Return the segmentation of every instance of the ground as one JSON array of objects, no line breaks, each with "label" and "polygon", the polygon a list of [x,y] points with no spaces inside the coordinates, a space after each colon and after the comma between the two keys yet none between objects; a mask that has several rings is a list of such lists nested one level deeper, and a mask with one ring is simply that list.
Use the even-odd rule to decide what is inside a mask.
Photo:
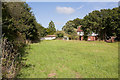
[{"label": "ground", "polygon": [[27,66],[21,69],[19,77],[24,78],[117,78],[118,76],[118,43],[108,43],[96,41],[70,41],[56,40],[52,40],[50,41],[43,41],[39,43],[35,43],[30,45],[30,50],[28,50],[28,52],[29,54],[24,58],[28,60],[24,62],[29,66]]}]

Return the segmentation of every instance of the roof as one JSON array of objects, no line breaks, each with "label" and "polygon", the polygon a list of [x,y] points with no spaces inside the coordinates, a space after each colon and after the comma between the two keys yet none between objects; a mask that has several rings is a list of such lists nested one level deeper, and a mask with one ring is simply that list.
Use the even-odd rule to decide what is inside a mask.
[{"label": "roof", "polygon": [[81,30],[82,25],[80,25],[77,30],[77,32],[82,32],[84,30]]},{"label": "roof", "polygon": [[56,35],[48,35],[45,37],[56,37]]}]

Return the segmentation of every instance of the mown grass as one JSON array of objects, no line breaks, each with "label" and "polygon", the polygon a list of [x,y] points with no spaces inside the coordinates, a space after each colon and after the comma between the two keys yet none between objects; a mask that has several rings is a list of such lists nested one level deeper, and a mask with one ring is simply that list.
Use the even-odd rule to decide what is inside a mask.
[{"label": "mown grass", "polygon": [[28,51],[29,53],[26,58],[27,59],[26,64],[31,65],[21,70],[20,73],[23,73],[18,77],[27,78],[67,78],[117,78],[118,76],[118,43],[108,43],[96,41],[90,41],[92,42],[84,41],[66,41],[58,40],[55,40],[51,41],[43,41],[39,43],[31,44],[30,47],[31,49]]}]

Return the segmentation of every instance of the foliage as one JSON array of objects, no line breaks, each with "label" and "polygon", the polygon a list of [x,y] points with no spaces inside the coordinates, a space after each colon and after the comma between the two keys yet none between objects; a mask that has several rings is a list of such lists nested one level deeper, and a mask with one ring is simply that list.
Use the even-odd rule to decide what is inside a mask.
[{"label": "foliage", "polygon": [[[22,67],[20,63],[21,63],[22,58],[26,53],[24,47],[27,45],[23,44],[17,43],[19,44],[12,42],[8,41],[8,39],[7,38],[3,38],[2,41],[2,59],[1,57],[2,63],[2,75],[3,79],[6,78],[12,78],[16,77],[16,76],[18,73],[21,67]],[[15,45],[16,44],[18,45]]]},{"label": "foliage", "polygon": [[67,36],[71,39],[76,39],[77,34],[75,28],[74,29],[75,25],[73,22],[69,21],[63,26],[62,30],[63,30],[64,32],[70,36]]},{"label": "foliage", "polygon": [[64,36],[64,32],[62,31],[56,31],[56,33],[55,33],[58,39],[59,38],[63,38]]},{"label": "foliage", "polygon": [[[2,73],[3,78],[14,78],[17,74],[21,66],[20,67],[22,58],[26,53],[25,52],[26,41],[29,40],[32,42],[40,41],[39,40],[40,36],[44,36],[42,32],[42,30],[37,29],[40,27],[41,29],[41,25],[37,25],[39,24],[37,23],[35,18],[31,11],[31,8],[24,2],[2,2],[2,32],[3,36],[2,43],[3,44],[2,49],[2,54],[3,52],[2,59],[2,63],[3,61],[2,67],[3,73]],[[19,66],[16,66],[17,65]]]},{"label": "foliage", "polygon": [[53,35],[56,31],[55,26],[53,21],[52,20],[49,24],[48,29],[47,27],[47,32],[49,35]]},{"label": "foliage", "polygon": [[64,33],[71,34],[75,32],[74,30],[75,24],[73,22],[69,21],[63,26],[62,30],[66,32]]},{"label": "foliage", "polygon": [[70,22],[70,25],[67,25],[71,27],[67,27],[67,28],[66,30],[66,26],[63,26],[64,29],[65,27],[65,33],[66,31],[69,35],[69,32],[72,32],[73,28],[76,28],[77,30],[77,26],[82,25],[83,25],[82,28],[82,29],[84,32],[84,37],[87,37],[88,34],[93,32],[97,34],[98,34],[99,39],[101,40],[105,40],[109,39],[113,36],[117,37],[116,38],[116,40],[120,40],[120,25],[119,27],[120,20],[119,15],[120,17],[120,11],[119,7],[115,7],[117,8],[109,9],[101,9],[100,11],[96,10],[92,12],[87,15],[82,19],[77,18],[73,20],[67,22],[66,24],[69,24]]},{"label": "foliage", "polygon": [[74,25],[75,24],[74,28],[76,28],[77,29],[79,25],[83,25],[83,19],[81,19],[77,18],[73,20]]},{"label": "foliage", "polygon": [[[17,36],[16,37],[18,36],[15,34],[13,34],[18,32],[24,35],[26,39],[33,41],[39,38],[38,37],[36,26],[36,21],[33,14],[32,13],[31,11],[30,13],[31,8],[30,7],[29,8],[27,4],[22,2],[20,3],[14,3],[10,2],[12,3],[3,3],[3,7],[2,9],[3,13],[6,13],[2,15],[3,19],[3,32],[6,37],[10,40],[10,39],[14,39],[13,37]],[[8,27],[6,26],[9,25]]]},{"label": "foliage", "polygon": [[99,39],[101,40],[105,40],[111,38],[111,36],[116,36],[118,39],[119,35],[119,25],[118,27],[119,20],[118,16],[119,12],[118,14],[118,8],[113,8],[112,10],[110,9],[103,9],[99,11],[96,11],[98,10],[91,12],[93,13],[90,13],[86,16],[84,18],[84,30],[85,30],[89,33],[90,32],[94,32],[98,34],[99,35]]},{"label": "foliage", "polygon": [[37,23],[37,27],[39,38],[40,39],[42,37],[46,36],[48,34],[47,29],[42,26],[42,25]]}]

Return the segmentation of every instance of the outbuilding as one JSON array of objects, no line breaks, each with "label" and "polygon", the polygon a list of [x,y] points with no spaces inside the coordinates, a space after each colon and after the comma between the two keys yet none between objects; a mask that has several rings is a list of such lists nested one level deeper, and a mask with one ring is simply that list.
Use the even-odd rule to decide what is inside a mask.
[{"label": "outbuilding", "polygon": [[42,40],[52,40],[56,39],[56,35],[48,35],[43,38],[40,39]]}]

